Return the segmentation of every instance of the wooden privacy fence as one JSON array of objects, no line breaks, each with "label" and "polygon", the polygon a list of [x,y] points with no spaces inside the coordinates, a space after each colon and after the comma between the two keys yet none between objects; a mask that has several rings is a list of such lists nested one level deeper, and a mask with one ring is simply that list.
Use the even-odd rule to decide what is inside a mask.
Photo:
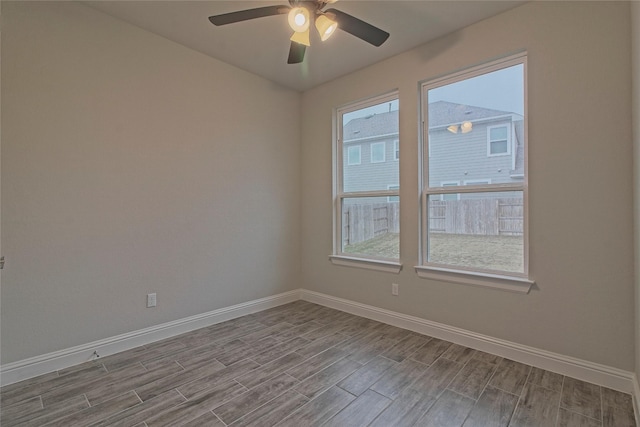
[{"label": "wooden privacy fence", "polygon": [[495,199],[477,199],[446,201],[430,201],[429,206],[429,228],[431,232],[438,232],[452,234],[493,235],[523,235],[523,203],[521,198],[497,198]]},{"label": "wooden privacy fence", "polygon": [[[429,206],[429,228],[431,232],[457,234],[488,235],[512,235],[519,236],[523,234],[523,203],[521,198],[497,198],[495,199],[476,199],[445,201],[430,201]],[[345,245],[350,245],[371,239],[387,233],[399,233],[399,202],[394,202],[369,204],[349,204],[343,206],[343,239]]]},{"label": "wooden privacy fence", "polygon": [[387,203],[361,204],[348,204],[343,206],[343,240],[345,245],[349,245],[365,241],[390,232],[395,233],[399,233],[399,202],[389,202]]}]

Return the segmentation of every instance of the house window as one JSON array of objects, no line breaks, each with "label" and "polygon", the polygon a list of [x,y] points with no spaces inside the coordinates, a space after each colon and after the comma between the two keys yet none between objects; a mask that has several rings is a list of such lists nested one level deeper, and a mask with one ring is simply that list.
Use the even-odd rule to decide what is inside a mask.
[{"label": "house window", "polygon": [[[399,202],[399,197],[397,196],[388,196],[387,199],[388,202]],[[390,185],[386,187],[389,189],[387,190],[399,190],[399,185]]]},{"label": "house window", "polygon": [[[386,142],[379,142],[382,137],[398,137],[398,96],[396,92],[340,107],[336,111],[336,139],[334,143],[335,152],[344,154],[334,157],[334,227],[335,231],[334,248],[331,261],[336,264],[378,269],[384,271],[399,272],[399,184],[389,185],[399,182],[398,162],[385,162]],[[364,163],[357,168],[352,168],[349,162],[352,156],[350,143],[356,139],[359,145],[363,146],[365,153],[369,144],[371,163]],[[353,152],[354,161],[361,154]]]},{"label": "house window", "polygon": [[509,125],[501,125],[499,126],[491,126],[487,127],[487,156],[506,155],[510,154],[510,144]]},{"label": "house window", "polygon": [[[459,200],[460,198],[460,194],[456,193],[449,193],[445,194],[441,194],[441,200],[445,201],[450,200]],[[441,185],[443,187],[452,187],[459,186],[461,182],[455,181],[451,181],[453,182],[442,182]]]},{"label": "house window", "polygon": [[491,184],[491,179],[473,179],[469,180],[464,180],[464,185],[482,185]]},{"label": "house window", "polygon": [[361,149],[360,145],[355,145],[357,146],[349,146],[347,149],[347,165],[351,166],[354,165],[360,165],[361,163]]},{"label": "house window", "polygon": [[378,142],[376,143],[372,143],[371,146],[371,163],[380,163],[385,161],[385,142]]},{"label": "house window", "polygon": [[[420,277],[528,292],[532,283],[528,276],[527,193],[526,156],[526,54],[523,53],[425,82],[421,85],[423,124],[421,199],[422,234],[421,239],[421,263],[416,269]],[[508,155],[513,151],[519,153],[515,161]],[[512,176],[523,176],[517,180]]]},{"label": "house window", "polygon": [[394,142],[394,160],[399,161],[400,155],[399,146],[399,142],[400,141],[396,140]]}]

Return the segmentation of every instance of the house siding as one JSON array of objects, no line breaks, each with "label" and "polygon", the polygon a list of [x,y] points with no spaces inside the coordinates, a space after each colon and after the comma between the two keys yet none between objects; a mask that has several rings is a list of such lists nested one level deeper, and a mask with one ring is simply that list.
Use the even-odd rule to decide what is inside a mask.
[{"label": "house siding", "polygon": [[429,187],[441,187],[443,182],[457,182],[461,185],[470,180],[490,180],[491,184],[515,182],[511,176],[513,163],[512,159],[514,148],[512,146],[508,155],[487,156],[487,127],[502,125],[508,125],[511,136],[509,142],[513,145],[514,139],[510,120],[501,120],[478,124],[474,124],[473,130],[466,134],[455,134],[450,132],[445,128],[433,129],[429,131]]},{"label": "house siding", "polygon": [[[395,148],[394,141],[398,140],[398,136],[389,138],[369,140],[362,142],[353,142],[345,141],[343,152],[343,163],[344,167],[343,184],[343,192],[352,192],[382,190],[387,190],[389,185],[399,185],[399,161],[395,160],[394,154]],[[385,142],[385,162],[371,163],[371,145],[380,142]],[[354,146],[359,144],[361,148],[361,163],[358,165],[347,165],[347,151],[349,146]]]}]

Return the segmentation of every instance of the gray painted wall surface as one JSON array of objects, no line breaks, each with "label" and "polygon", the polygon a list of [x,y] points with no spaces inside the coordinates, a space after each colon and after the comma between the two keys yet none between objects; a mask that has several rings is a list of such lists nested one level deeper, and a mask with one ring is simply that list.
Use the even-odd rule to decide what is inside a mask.
[{"label": "gray painted wall surface", "polygon": [[[8,264],[2,274],[1,307],[2,363],[7,363],[287,291],[300,286],[299,253],[299,140],[300,94],[73,2],[2,2],[2,245]],[[158,308],[145,309],[146,293],[157,292]]]},{"label": "gray painted wall surface", "polygon": [[[309,91],[303,93],[302,156],[302,269],[304,286],[312,290],[416,316],[503,339],[623,369],[634,370],[634,325],[632,171],[630,25],[628,2],[532,2]],[[412,266],[417,262],[419,236],[417,82],[523,49],[528,50],[529,135],[530,271],[537,284],[529,296],[417,278]],[[399,275],[331,265],[326,256],[332,252],[331,134],[332,108],[398,88],[400,100],[401,263],[405,266]],[[400,283],[400,296],[392,297],[390,283]]]}]

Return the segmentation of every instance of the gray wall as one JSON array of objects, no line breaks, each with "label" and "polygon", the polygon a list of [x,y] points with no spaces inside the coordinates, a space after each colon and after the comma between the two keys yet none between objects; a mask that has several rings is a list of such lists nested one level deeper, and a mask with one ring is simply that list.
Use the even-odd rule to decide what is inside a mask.
[{"label": "gray wall", "polygon": [[[632,64],[633,105],[632,112],[633,121],[634,155],[634,197],[635,203],[634,207],[635,239],[635,279],[636,303],[635,307],[636,313],[636,331],[635,335],[636,347],[635,372],[637,376],[640,376],[640,2],[632,2],[632,11],[631,15],[632,25]],[[640,395],[636,397],[640,400]]]},{"label": "gray wall", "polygon": [[[6,363],[294,289],[299,287],[299,193],[300,94],[139,29],[77,3],[2,3],[2,252],[8,259],[1,290],[2,363]],[[157,292],[158,308],[145,309],[146,293]]]},{"label": "gray wall", "polygon": [[[532,2],[304,93],[303,97],[302,192],[303,285],[308,289],[420,317],[507,340],[627,370],[634,370],[634,328],[632,172],[630,32],[629,2]],[[538,284],[529,296],[418,278],[412,267],[418,261],[418,167],[417,82],[522,49],[528,49],[530,190],[531,274]],[[395,275],[332,265],[326,257],[332,251],[331,138],[332,107],[398,88],[401,106],[400,122],[401,148],[401,249],[402,273]],[[390,283],[400,283],[400,296],[391,297]]]}]

